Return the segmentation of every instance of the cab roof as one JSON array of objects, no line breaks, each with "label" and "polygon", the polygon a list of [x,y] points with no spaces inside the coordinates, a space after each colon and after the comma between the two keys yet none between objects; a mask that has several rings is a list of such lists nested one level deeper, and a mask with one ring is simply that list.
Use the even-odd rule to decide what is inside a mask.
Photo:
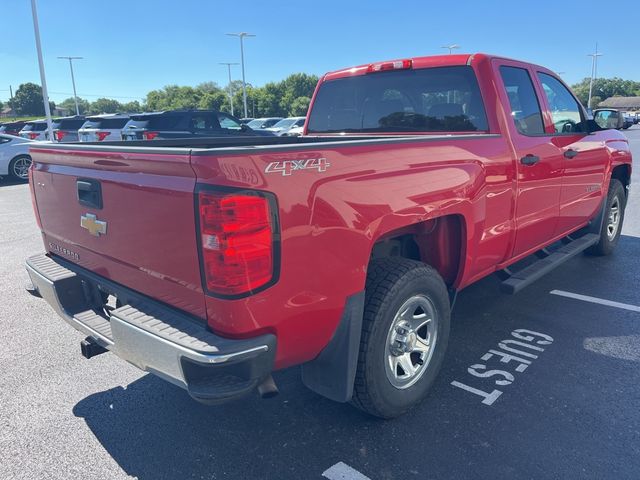
[{"label": "cab roof", "polygon": [[402,62],[411,61],[411,68],[414,69],[440,67],[470,65],[474,62],[478,61],[489,60],[496,58],[532,65],[531,63],[512,59],[505,57],[483,53],[478,53],[468,54],[450,54],[415,57],[409,57],[402,59],[396,59],[370,63],[347,68],[327,73],[323,78],[323,81],[352,76],[365,75],[373,65],[391,64],[397,62]]}]

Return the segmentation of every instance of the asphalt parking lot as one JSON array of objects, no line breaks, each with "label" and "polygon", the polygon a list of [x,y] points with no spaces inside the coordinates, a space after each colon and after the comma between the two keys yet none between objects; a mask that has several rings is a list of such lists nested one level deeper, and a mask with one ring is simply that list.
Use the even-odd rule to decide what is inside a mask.
[{"label": "asphalt parking lot", "polygon": [[[578,257],[514,297],[500,294],[496,277],[487,278],[461,293],[454,312],[450,345],[445,364],[430,396],[416,410],[392,422],[369,418],[348,405],[333,403],[305,389],[296,368],[275,375],[282,394],[268,401],[253,397],[218,407],[199,406],[183,391],[108,354],[85,361],[79,354],[82,335],[63,323],[44,302],[25,293],[23,259],[42,250],[41,239],[33,217],[27,185],[0,181],[0,479],[108,479],[135,478],[150,480],[166,478],[259,479],[321,479],[367,479],[557,478],[640,479],[640,232],[640,192],[632,188],[622,239],[614,255],[608,258]],[[521,360],[508,362],[492,353],[504,339],[516,340],[529,334],[540,340]],[[640,125],[625,132],[631,140],[635,158],[634,185],[640,185]]]}]

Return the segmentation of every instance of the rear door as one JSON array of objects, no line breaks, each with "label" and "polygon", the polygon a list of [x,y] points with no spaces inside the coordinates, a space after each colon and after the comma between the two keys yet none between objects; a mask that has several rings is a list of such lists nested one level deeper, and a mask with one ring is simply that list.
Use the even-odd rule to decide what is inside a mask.
[{"label": "rear door", "polygon": [[511,120],[507,122],[514,152],[517,158],[516,235],[512,256],[516,256],[532,250],[549,241],[556,231],[558,222],[562,172],[563,163],[557,147],[552,141],[552,135],[546,131],[542,113],[543,109],[533,78],[534,73],[528,68],[519,63],[502,60],[495,60],[494,65],[497,77],[503,82],[499,92],[503,106],[510,108]]},{"label": "rear door", "polygon": [[122,147],[87,147],[79,144],[36,147],[31,150],[34,166],[32,187],[48,252],[75,263],[113,281],[205,319],[204,299],[201,285],[194,215],[194,199],[195,175],[190,165],[189,149],[168,149],[162,152]]},{"label": "rear door", "polygon": [[545,106],[547,127],[553,131],[552,141],[558,149],[558,156],[562,164],[562,176],[560,201],[559,220],[556,230],[556,235],[560,235],[580,227],[598,211],[603,197],[608,190],[604,183],[605,173],[608,157],[603,139],[596,133],[590,136],[587,130],[586,114],[578,101],[564,84],[549,72],[537,71],[536,75],[540,85]]}]

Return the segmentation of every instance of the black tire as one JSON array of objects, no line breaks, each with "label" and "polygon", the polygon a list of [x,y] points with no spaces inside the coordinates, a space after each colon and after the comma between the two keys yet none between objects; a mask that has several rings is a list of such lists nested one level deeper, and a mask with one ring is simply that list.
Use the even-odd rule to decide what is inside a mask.
[{"label": "black tire", "polygon": [[22,181],[28,181],[28,171],[23,175],[24,170],[23,166],[27,161],[30,167],[32,160],[29,155],[19,155],[12,159],[10,163],[9,162],[8,172],[11,178],[15,180]]},{"label": "black tire", "polygon": [[[426,396],[442,365],[448,341],[450,324],[450,305],[447,289],[441,277],[435,269],[423,263],[399,257],[392,257],[372,261],[369,266],[366,285],[363,327],[352,403],[358,408],[372,415],[383,418],[393,418],[403,414]],[[388,337],[399,309],[409,300],[417,295],[425,297],[431,302],[436,318],[434,329],[437,333],[432,353],[415,383],[402,389],[398,389],[391,383],[386,370]]]},{"label": "black tire", "polygon": [[[625,190],[621,182],[616,179],[612,179],[610,183],[604,211],[604,219],[601,226],[599,242],[586,250],[587,254],[595,256],[603,256],[611,254],[618,243],[622,228],[626,203],[626,195]],[[619,215],[616,231],[612,236],[610,233],[610,228],[611,222],[610,215],[612,208],[617,202]]]}]

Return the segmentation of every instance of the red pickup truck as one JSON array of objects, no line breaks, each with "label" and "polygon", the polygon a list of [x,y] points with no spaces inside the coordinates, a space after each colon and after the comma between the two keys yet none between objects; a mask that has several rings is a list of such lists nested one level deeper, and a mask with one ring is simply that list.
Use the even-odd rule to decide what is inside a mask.
[{"label": "red pickup truck", "polygon": [[[187,390],[194,399],[213,404],[257,390],[265,397],[277,392],[271,372],[300,364],[304,384],[320,394],[386,418],[400,415],[425,396],[437,374],[447,348],[450,314],[457,291],[492,273],[502,274],[504,291],[514,293],[582,251],[603,256],[614,249],[620,234],[631,173],[631,157],[627,139],[618,131],[600,129],[566,86],[550,69],[485,54],[424,57],[368,64],[325,74],[317,85],[302,137],[164,140],[148,142],[47,145],[32,147],[31,192],[46,251],[27,260],[33,293],[44,298],[63,319],[88,336],[80,345],[86,358],[108,351]],[[535,253],[537,261],[522,269],[513,264]]]}]

